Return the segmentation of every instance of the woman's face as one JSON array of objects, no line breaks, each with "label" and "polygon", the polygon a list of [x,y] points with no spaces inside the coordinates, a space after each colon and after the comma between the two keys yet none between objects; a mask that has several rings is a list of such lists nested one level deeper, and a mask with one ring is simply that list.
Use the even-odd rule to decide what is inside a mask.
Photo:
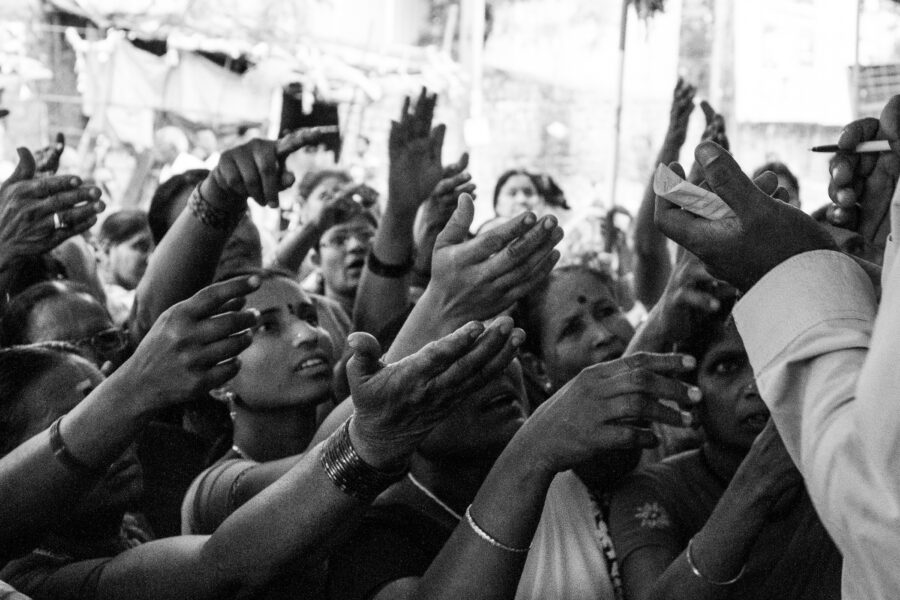
[{"label": "woman's face", "polygon": [[151,231],[147,229],[120,243],[111,245],[107,250],[108,268],[110,276],[113,282],[128,290],[134,290],[146,271],[148,261],[154,247]]},{"label": "woman's face", "polygon": [[758,392],[749,360],[740,336],[732,323],[722,328],[721,334],[711,345],[700,361],[697,374],[697,384],[704,396],[700,409],[700,416],[707,438],[714,443],[745,451],[749,449],[758,434],[762,431],[769,417],[769,411]]},{"label": "woman's face", "polygon": [[125,359],[126,341],[122,331],[115,328],[107,310],[93,297],[85,293],[76,293],[72,292],[39,302],[30,313],[28,318],[27,333],[29,342],[60,341],[67,341],[78,346],[90,354],[99,366],[108,360],[114,365],[120,365]]},{"label": "woman's face", "polygon": [[275,276],[263,280],[261,287],[247,298],[246,308],[255,308],[261,313],[260,324],[253,332],[253,343],[238,356],[242,367],[237,375],[225,387],[238,395],[250,407],[269,408],[304,405],[313,406],[331,399],[332,366],[332,344],[329,334],[319,326],[315,306],[297,283],[282,277]]},{"label": "woman's face", "polygon": [[[28,410],[29,424],[24,440],[46,429],[54,420],[70,411],[104,380],[99,370],[87,360],[75,355],[69,355],[62,358],[59,364],[44,373],[23,390],[21,398]],[[106,474],[93,489],[81,498],[73,509],[73,514],[88,519],[117,514],[133,506],[139,498],[143,489],[142,469],[136,455],[135,449],[132,445],[111,465]]]},{"label": "woman's face", "polygon": [[456,410],[434,428],[420,446],[418,452],[431,459],[494,459],[528,418],[527,400],[523,382],[521,366],[517,360],[513,360],[502,375],[461,403]]},{"label": "woman's face", "polygon": [[536,210],[541,203],[541,198],[530,177],[523,174],[517,174],[509,177],[504,183],[497,197],[496,212],[498,216],[513,217],[523,212]]},{"label": "woman's face", "polygon": [[552,274],[540,311],[540,337],[541,351],[551,380],[556,390],[575,377],[580,371],[589,366],[618,358],[622,355],[634,334],[634,330],[617,303],[609,286],[596,274],[583,270],[571,270]]}]

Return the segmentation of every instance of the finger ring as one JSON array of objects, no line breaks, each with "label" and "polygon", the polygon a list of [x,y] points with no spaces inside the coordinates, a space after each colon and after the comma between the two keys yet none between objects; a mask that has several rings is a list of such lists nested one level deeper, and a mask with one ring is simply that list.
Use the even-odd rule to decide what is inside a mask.
[{"label": "finger ring", "polygon": [[53,216],[53,222],[54,230],[64,229],[66,226],[60,217],[59,213],[55,212],[52,216]]}]

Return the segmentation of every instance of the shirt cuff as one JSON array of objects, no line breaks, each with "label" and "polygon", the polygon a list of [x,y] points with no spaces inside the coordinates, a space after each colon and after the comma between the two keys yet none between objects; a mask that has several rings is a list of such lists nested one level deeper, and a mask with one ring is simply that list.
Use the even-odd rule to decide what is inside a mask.
[{"label": "shirt cuff", "polygon": [[836,318],[854,318],[873,319],[877,308],[875,290],[868,276],[854,260],[842,253],[830,250],[819,250],[799,254],[783,262],[764,276],[735,306],[733,315],[748,354],[757,368],[767,364],[794,339],[810,328],[824,321]]}]

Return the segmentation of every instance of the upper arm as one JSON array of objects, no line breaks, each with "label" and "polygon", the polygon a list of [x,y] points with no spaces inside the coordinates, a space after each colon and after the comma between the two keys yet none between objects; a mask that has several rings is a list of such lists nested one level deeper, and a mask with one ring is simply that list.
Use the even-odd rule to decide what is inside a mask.
[{"label": "upper arm", "polygon": [[373,596],[371,600],[405,600],[411,598],[418,585],[420,577],[406,577],[389,582],[386,584]]}]

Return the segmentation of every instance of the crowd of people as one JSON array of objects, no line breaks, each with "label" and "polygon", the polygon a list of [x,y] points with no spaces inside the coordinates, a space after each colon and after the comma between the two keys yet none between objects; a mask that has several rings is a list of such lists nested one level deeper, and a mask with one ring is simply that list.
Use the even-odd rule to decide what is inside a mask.
[{"label": "crowd of people", "polygon": [[[770,162],[748,177],[730,154],[724,118],[702,101],[706,126],[689,175],[677,162],[695,106],[693,86],[677,81],[668,130],[656,161],[722,198],[733,216],[708,220],[655,195],[651,181],[630,229],[617,226],[618,208],[604,219],[602,244],[560,251],[569,203],[553,177],[514,168],[500,175],[493,193],[495,217],[472,232],[475,188],[465,153],[452,163],[443,157],[444,125],[434,123],[436,95],[408,97],[390,131],[386,198],[335,165],[295,175],[285,166],[292,155],[315,149],[323,133],[315,128],[278,140],[250,139],[220,153],[205,133],[202,156],[189,155],[183,132],[167,127],[158,136],[170,149],[161,180],[146,208],[108,211],[100,188],[75,176],[56,174],[63,142],[37,154],[20,147],[18,167],[0,189],[0,598],[253,598],[410,599],[892,598],[900,595],[900,578],[891,566],[900,555],[900,479],[889,465],[900,436],[890,399],[900,386],[889,350],[898,319],[888,306],[898,293],[891,229],[900,228],[899,153],[856,154],[857,144],[874,139],[900,142],[900,95],[889,101],[880,119],[861,119],[844,128],[828,173],[831,202],[810,216],[799,209],[799,184],[787,166]],[[279,237],[270,252],[252,214],[280,208]],[[300,192],[286,211],[278,196],[291,187]]]}]

